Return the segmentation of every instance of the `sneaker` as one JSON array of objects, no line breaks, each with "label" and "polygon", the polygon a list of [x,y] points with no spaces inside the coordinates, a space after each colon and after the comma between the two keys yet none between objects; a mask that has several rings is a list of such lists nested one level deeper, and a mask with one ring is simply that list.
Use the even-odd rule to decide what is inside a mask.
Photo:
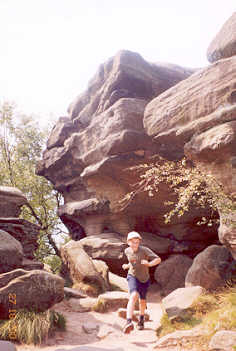
[{"label": "sneaker", "polygon": [[127,322],[123,329],[123,333],[128,334],[134,329],[134,324],[133,326],[132,320],[131,322]]},{"label": "sneaker", "polygon": [[139,330],[143,330],[144,328],[144,321],[142,320],[143,321],[139,320],[137,325],[137,329]]}]

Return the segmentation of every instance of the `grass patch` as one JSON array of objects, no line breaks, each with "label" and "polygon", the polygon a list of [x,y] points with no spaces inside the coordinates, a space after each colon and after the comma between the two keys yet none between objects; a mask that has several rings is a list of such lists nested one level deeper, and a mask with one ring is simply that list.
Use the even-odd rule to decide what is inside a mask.
[{"label": "grass patch", "polygon": [[42,312],[37,313],[32,311],[22,310],[16,311],[15,317],[9,320],[0,320],[0,339],[4,340],[15,341],[26,344],[40,344],[50,336],[54,331],[59,330],[64,331],[66,328],[66,321],[63,315],[59,313],[52,310],[49,310]]},{"label": "grass patch", "polygon": [[157,328],[156,333],[158,338],[179,330],[184,330],[191,329],[196,326],[200,326],[203,330],[207,331],[206,335],[199,337],[194,344],[190,345],[196,347],[200,350],[208,350],[208,344],[212,336],[219,330],[229,330],[236,331],[236,284],[232,287],[226,287],[219,291],[214,293],[207,293],[198,297],[191,307],[184,311],[182,315],[171,320],[168,318],[167,314],[164,314],[161,320],[161,326]]}]

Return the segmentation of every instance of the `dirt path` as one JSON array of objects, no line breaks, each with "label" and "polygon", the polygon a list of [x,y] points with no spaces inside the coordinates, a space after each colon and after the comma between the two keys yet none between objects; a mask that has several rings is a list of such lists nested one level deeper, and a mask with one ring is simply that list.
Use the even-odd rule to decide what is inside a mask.
[{"label": "dirt path", "polygon": [[[148,312],[150,315],[150,321],[145,323],[145,330],[141,331],[136,329],[128,335],[123,334],[122,330],[125,320],[117,316],[117,312],[102,313],[92,312],[80,313],[71,311],[65,301],[55,306],[55,310],[64,314],[67,320],[67,331],[63,333],[58,332],[45,343],[40,346],[26,345],[17,345],[17,351],[62,351],[66,350],[75,351],[100,351],[104,350],[109,351],[137,351],[152,350],[157,340],[155,330],[160,320],[162,313],[159,293],[150,291],[148,298]],[[95,326],[99,326],[99,333],[106,335],[102,338],[98,338],[98,331],[94,330],[91,334],[87,334],[82,327],[84,325]]]}]

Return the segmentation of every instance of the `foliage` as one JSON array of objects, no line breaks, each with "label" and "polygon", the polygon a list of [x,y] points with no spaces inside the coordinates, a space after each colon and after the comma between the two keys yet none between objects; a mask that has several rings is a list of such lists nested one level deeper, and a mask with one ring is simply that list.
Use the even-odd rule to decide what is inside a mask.
[{"label": "foliage", "polygon": [[54,331],[59,330],[64,331],[66,328],[66,322],[65,317],[61,314],[52,310],[49,310],[42,312],[37,313],[35,312],[24,310],[19,310],[15,315],[15,317],[9,320],[0,321],[0,339],[13,341],[12,340],[27,344],[40,344],[50,336]]},{"label": "foliage", "polygon": [[54,240],[55,236],[62,232],[62,226],[60,220],[57,215],[56,210],[62,200],[60,194],[54,190],[52,184],[43,177],[37,176],[35,173],[36,166],[41,157],[42,152],[49,134],[50,125],[46,128],[41,127],[35,119],[31,116],[26,116],[17,112],[16,108],[13,104],[5,102],[0,107],[0,185],[16,187],[21,190],[28,200],[28,205],[22,207],[21,217],[29,221],[40,225],[41,229],[39,240],[39,248],[36,254],[37,259],[43,261],[44,257],[50,254],[55,254],[60,255]]},{"label": "foliage", "polygon": [[[152,197],[156,192],[157,194],[162,183],[167,183],[169,186],[177,196],[177,201],[168,201],[164,204],[169,207],[169,211],[165,216],[165,222],[168,223],[174,215],[181,216],[187,211],[189,210],[190,204],[194,204],[203,207],[207,206],[211,208],[213,213],[216,210],[221,211],[227,214],[231,211],[236,209],[236,200],[234,195],[230,195],[225,193],[222,185],[210,174],[205,174],[203,171],[196,167],[189,161],[184,158],[179,161],[169,161],[159,157],[155,163],[139,165],[128,169],[138,173],[140,181],[132,185],[134,189],[126,195],[119,203],[119,209],[124,210],[129,204],[131,200],[141,192],[145,192]],[[203,217],[202,220],[199,224],[206,223],[207,219]],[[210,225],[213,223],[207,223]]]}]

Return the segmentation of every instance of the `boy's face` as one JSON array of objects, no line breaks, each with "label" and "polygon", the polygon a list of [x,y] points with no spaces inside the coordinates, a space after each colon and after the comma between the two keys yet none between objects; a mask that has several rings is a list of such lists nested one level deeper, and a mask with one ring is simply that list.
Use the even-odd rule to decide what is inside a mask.
[{"label": "boy's face", "polygon": [[128,240],[128,242],[127,242],[130,247],[135,251],[137,250],[140,244],[140,239],[138,238],[135,238]]}]

